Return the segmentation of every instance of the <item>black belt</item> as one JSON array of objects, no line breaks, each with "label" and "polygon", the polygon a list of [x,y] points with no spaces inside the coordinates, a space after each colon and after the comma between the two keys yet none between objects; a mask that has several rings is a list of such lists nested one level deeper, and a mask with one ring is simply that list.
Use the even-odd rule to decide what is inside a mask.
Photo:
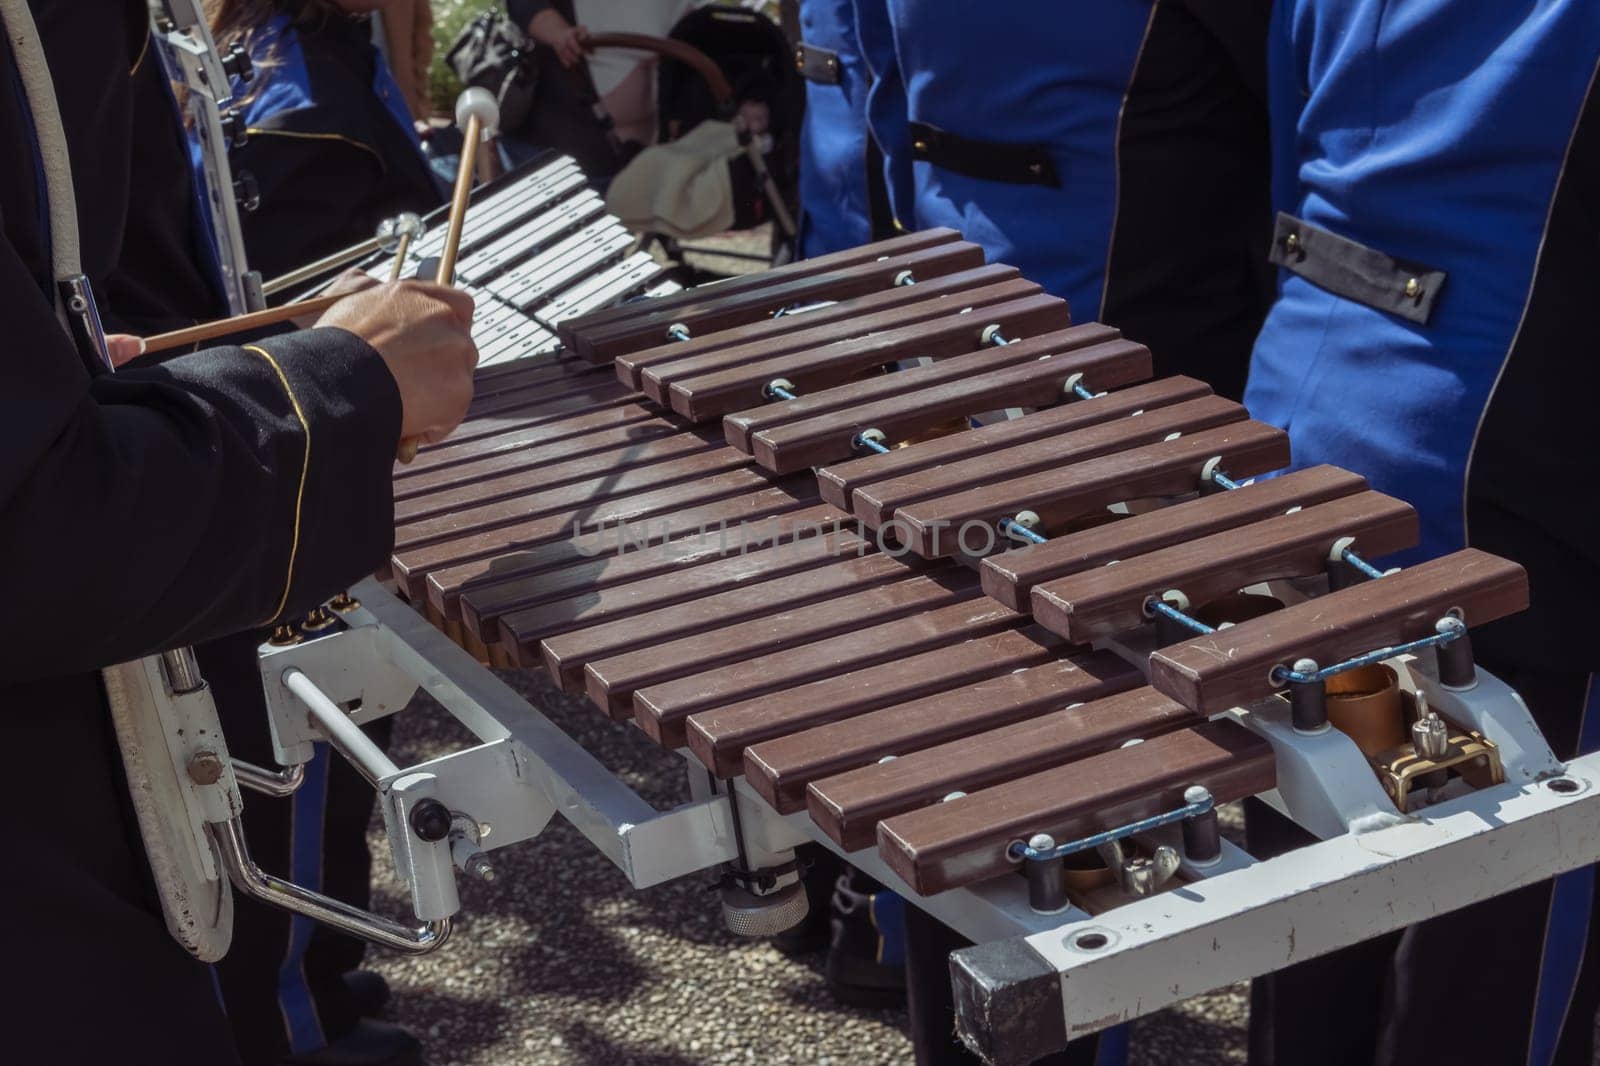
[{"label": "black belt", "polygon": [[1321,288],[1361,304],[1423,325],[1427,322],[1448,274],[1412,261],[1397,258],[1280,212],[1270,255],[1271,261],[1301,276]]},{"label": "black belt", "polygon": [[834,85],[840,82],[840,63],[837,53],[801,43],[795,47],[794,57],[796,68],[805,80],[820,84]]},{"label": "black belt", "polygon": [[963,137],[923,122],[911,122],[909,128],[913,159],[927,162],[946,170],[979,179],[1013,184],[1036,185],[1059,188],[1061,183],[1054,161],[1045,145],[1034,143],[986,142]]}]

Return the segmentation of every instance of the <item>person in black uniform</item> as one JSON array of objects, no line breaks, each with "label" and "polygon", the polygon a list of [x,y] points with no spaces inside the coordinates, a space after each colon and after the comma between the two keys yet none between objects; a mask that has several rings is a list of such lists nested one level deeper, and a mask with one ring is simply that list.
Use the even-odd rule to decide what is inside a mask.
[{"label": "person in black uniform", "polygon": [[[210,0],[205,8],[221,49],[240,43],[250,54],[256,77],[233,88],[242,107],[248,139],[229,153],[233,171],[253,176],[259,202],[241,217],[247,260],[269,278],[371,236],[380,221],[405,211],[423,214],[443,200],[425,159],[403,93],[373,41],[369,12],[385,4],[334,0]],[[360,970],[365,945],[317,924],[250,901],[240,901],[234,947],[216,968],[237,1045],[246,1065],[329,1062],[398,1065],[421,1061],[418,1041],[399,1027],[370,1019],[388,999],[388,989],[378,974]],[[375,795],[369,783],[321,744],[301,789],[289,798],[252,797],[243,819],[257,857],[265,867],[362,907],[370,900],[370,858],[365,837]],[[239,757],[266,765],[273,760],[265,706],[255,662],[259,634],[245,634],[208,649],[203,656],[233,748]],[[374,740],[387,747],[393,722],[386,718],[367,727]]]},{"label": "person in black uniform", "polygon": [[229,154],[234,173],[252,175],[260,205],[240,217],[250,265],[269,278],[371,237],[381,221],[406,211],[423,213],[441,204],[444,196],[425,158],[404,94],[374,43],[367,12],[383,8],[381,0],[208,0],[204,7],[220,48],[241,43],[250,54],[257,74],[248,84],[234,86],[242,101],[246,140]]},{"label": "person in black uniform", "polygon": [[[461,419],[471,392],[470,299],[459,293],[413,282],[376,288],[341,301],[312,329],[245,346],[225,346],[113,375],[70,343],[53,309],[52,238],[41,158],[52,135],[33,118],[40,101],[27,95],[10,43],[26,35],[12,25],[0,55],[0,142],[16,164],[0,176],[0,296],[10,337],[0,368],[5,447],[0,450],[0,572],[12,599],[0,629],[0,693],[17,792],[36,819],[24,862],[13,866],[0,889],[0,906],[16,917],[5,1049],[11,1062],[234,1062],[210,974],[166,935],[132,814],[97,671],[105,665],[244,629],[309,607],[382,561],[393,537],[389,480],[393,453],[401,435],[439,438]],[[160,143],[135,125],[147,47],[147,8],[138,0],[95,0],[95,4],[39,4],[42,37],[58,40],[56,18],[72,18],[71,76],[57,83],[61,112],[72,131],[83,263],[105,292],[138,292],[142,275],[133,256],[159,258],[160,247],[131,246],[129,239],[155,232],[179,248],[194,234],[159,224],[127,196],[136,175],[151,173],[138,155]],[[94,145],[93,166],[78,150]]]}]

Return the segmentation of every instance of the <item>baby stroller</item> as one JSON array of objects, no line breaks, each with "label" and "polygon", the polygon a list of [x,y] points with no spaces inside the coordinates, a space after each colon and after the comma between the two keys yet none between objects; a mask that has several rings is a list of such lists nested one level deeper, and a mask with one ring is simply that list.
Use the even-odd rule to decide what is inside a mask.
[{"label": "baby stroller", "polygon": [[[530,118],[520,133],[535,144],[573,155],[596,186],[624,194],[630,188],[656,194],[689,164],[713,170],[695,189],[694,223],[686,224],[680,213],[663,209],[658,216],[648,194],[609,203],[640,235],[644,246],[659,246],[681,269],[685,283],[694,283],[723,272],[690,269],[685,256],[695,252],[771,265],[793,258],[798,201],[799,139],[805,93],[782,31],[760,12],[715,4],[689,12],[675,24],[667,38],[627,33],[594,33],[587,42],[590,50],[617,48],[652,52],[660,57],[656,72],[656,145],[646,146],[619,139],[585,67],[565,72],[567,85],[539,85]],[[727,230],[751,230],[771,222],[772,243],[761,253],[691,246],[683,241]],[[711,153],[690,164],[685,159],[704,149]]]}]

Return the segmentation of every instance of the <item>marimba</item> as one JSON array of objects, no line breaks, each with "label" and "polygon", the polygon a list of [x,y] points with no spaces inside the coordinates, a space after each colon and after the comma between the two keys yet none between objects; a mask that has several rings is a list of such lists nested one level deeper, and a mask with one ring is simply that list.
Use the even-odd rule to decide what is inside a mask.
[{"label": "marimba", "polygon": [[[1150,353],[1103,324],[1071,325],[1066,305],[947,231],[931,231],[560,323],[563,353],[484,372],[469,419],[455,436],[396,472],[395,583],[454,639],[486,661],[538,668],[669,748],[687,748],[715,780],[742,777],[779,814],[804,810],[846,852],[870,847],[920,895],[1014,872],[1031,840],[1068,841],[1183,808],[1190,788],[1225,803],[1275,787],[1270,743],[1221,712],[1322,683],[1290,675],[1496,619],[1526,606],[1526,578],[1518,565],[1471,550],[1382,578],[1364,578],[1343,556],[1392,554],[1417,542],[1416,513],[1350,472],[1324,467],[1239,485],[1289,464],[1288,437],[1190,378],[1150,381]],[[1154,629],[1155,603],[1180,619],[1248,586],[1332,573],[1338,590],[1214,632],[1164,633],[1154,654],[1113,655],[1103,644]],[[1326,710],[1297,710],[1302,730],[1326,729]]]},{"label": "marimba", "polygon": [[[918,233],[682,292],[602,238],[605,280],[573,281],[578,215],[530,190],[575,187],[559,161],[490,192],[462,256],[461,275],[490,301],[477,394],[461,430],[395,471],[396,544],[388,571],[344,597],[298,641],[264,647],[262,663],[280,762],[304,762],[313,740],[330,740],[378,785],[396,859],[421,920],[444,920],[458,908],[453,871],[482,872],[488,850],[532,837],[559,811],[640,885],[718,868],[730,927],[767,934],[804,914],[795,847],[820,841],[979,943],[952,962],[962,1035],[991,1060],[1023,1062],[1076,1036],[1600,857],[1600,764],[1558,762],[1513,692],[1473,664],[1467,630],[1526,607],[1527,580],[1520,566],[1473,549],[1387,573],[1369,563],[1417,543],[1416,513],[1349,470],[1289,467],[1288,437],[1189,377],[1152,380],[1150,352],[1101,323],[1072,324],[1066,305],[947,230]],[[691,802],[656,812],[476,662],[539,670],[687,760]],[[347,726],[399,710],[420,684],[474,731],[482,744],[414,767],[396,768]],[[1274,804],[1323,841],[1262,865],[1218,836],[1215,806],[1250,795]]]}]

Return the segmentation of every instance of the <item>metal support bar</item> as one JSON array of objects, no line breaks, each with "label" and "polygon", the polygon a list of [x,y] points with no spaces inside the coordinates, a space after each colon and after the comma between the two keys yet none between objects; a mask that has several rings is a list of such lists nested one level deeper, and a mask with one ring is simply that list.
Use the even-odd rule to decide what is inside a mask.
[{"label": "metal support bar", "polygon": [[443,918],[411,927],[365,911],[264,872],[251,860],[238,817],[209,826],[210,834],[229,879],[237,889],[252,898],[287,911],[307,917],[362,940],[406,954],[419,955],[435,950],[445,942],[451,929],[451,918]]},{"label": "metal support bar", "polygon": [[381,780],[398,775],[399,769],[378,746],[355,724],[341,707],[326,696],[310,677],[296,667],[290,667],[281,674],[282,684],[304,704],[331,745],[370,783],[376,786]]},{"label": "metal support bar", "polygon": [[[626,875],[634,887],[647,887],[725,863],[736,855],[725,797],[707,797],[664,812],[654,808],[518,694],[375,580],[368,579],[350,591],[362,606],[344,615],[352,630],[325,640],[367,640],[377,668],[399,671],[412,678],[483,742],[505,741],[515,753],[515,780],[518,786],[536,792],[543,808],[558,812]],[[437,771],[444,799],[459,807],[460,778],[435,765],[444,759],[409,769]],[[503,814],[483,845],[491,849],[511,842],[510,825]],[[486,822],[496,817],[485,802],[471,797],[475,815]],[[530,835],[539,812],[531,809],[520,821]]]},{"label": "metal support bar", "polygon": [[240,787],[257,793],[279,798],[290,796],[303,784],[305,773],[305,764],[297,764],[280,771],[271,771],[259,766],[234,758],[232,762],[235,778]]},{"label": "metal support bar", "polygon": [[885,441],[885,436],[881,431],[874,429],[869,429],[859,432],[852,440],[852,446],[859,451],[867,451],[877,454],[887,454],[890,450]]}]

